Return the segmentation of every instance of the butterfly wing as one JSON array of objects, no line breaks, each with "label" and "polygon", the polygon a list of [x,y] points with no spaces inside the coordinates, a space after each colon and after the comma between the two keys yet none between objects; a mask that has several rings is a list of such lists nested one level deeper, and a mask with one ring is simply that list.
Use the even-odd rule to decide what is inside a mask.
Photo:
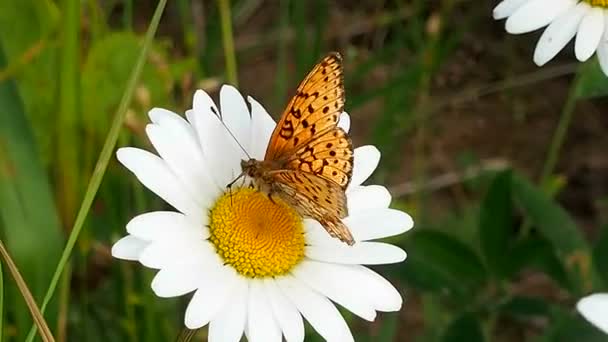
[{"label": "butterfly wing", "polygon": [[344,225],[340,219],[346,217],[348,213],[346,205],[346,196],[339,184],[310,173],[287,170],[280,170],[278,171],[271,171],[268,175],[272,178],[271,187],[271,193],[277,195],[290,206],[296,209],[300,215],[316,219],[328,232],[332,236],[352,245],[354,240],[348,228]]},{"label": "butterfly wing", "polygon": [[289,157],[285,165],[285,169],[298,170],[305,172],[312,173],[327,180],[332,181],[339,185],[344,191],[349,183],[352,175],[353,165],[353,150],[352,143],[346,132],[337,126],[335,128],[317,137],[306,145],[299,148],[293,155]]},{"label": "butterfly wing", "polygon": [[323,134],[335,128],[338,122],[339,116],[343,112],[345,99],[344,92],[342,64],[342,59],[339,53],[332,53],[321,60],[312,70],[300,84],[295,95],[290,101],[273,132],[265,156],[265,160],[283,162],[295,152],[316,138],[319,134]]}]

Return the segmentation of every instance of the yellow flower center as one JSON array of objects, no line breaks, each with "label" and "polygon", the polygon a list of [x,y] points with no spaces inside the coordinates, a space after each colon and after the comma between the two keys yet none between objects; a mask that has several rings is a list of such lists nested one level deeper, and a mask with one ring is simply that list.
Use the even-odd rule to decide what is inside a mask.
[{"label": "yellow flower center", "polygon": [[587,2],[589,4],[593,7],[595,7],[608,8],[608,0],[583,0],[583,2]]},{"label": "yellow flower center", "polygon": [[225,263],[235,268],[239,274],[252,278],[272,277],[285,274],[293,268],[303,258],[305,242],[302,218],[290,207],[278,199],[271,200],[264,194],[256,190],[248,188],[241,188],[224,194],[218,199],[210,213],[210,240]]}]

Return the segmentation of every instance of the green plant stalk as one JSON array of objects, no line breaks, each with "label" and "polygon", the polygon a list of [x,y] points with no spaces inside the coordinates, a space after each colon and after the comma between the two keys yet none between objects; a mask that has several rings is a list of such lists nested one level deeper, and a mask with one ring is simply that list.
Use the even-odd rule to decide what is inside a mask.
[{"label": "green plant stalk", "polygon": [[279,108],[284,105],[284,104],[287,99],[287,65],[286,67],[287,59],[288,44],[289,16],[289,0],[280,0],[279,5],[280,10],[279,33],[276,68],[275,105]]},{"label": "green plant stalk", "polygon": [[580,76],[577,74],[568,94],[566,101],[562,110],[558,124],[553,135],[552,139],[542,171],[540,181],[541,186],[545,186],[554,170],[556,165],[570,125],[572,120],[577,100],[577,96],[580,84]]},{"label": "green plant stalk", "polygon": [[25,282],[20,273],[1,240],[0,241],[0,254],[2,257],[14,279],[31,313],[34,322],[34,326],[38,326],[40,330],[40,335],[44,342],[53,342],[55,341],[45,320]]},{"label": "green plant stalk", "polygon": [[68,315],[70,300],[70,283],[72,272],[72,264],[68,262],[65,268],[61,278],[61,282],[59,296],[59,307],[57,319],[57,341],[62,342],[67,341],[67,337]]},{"label": "green plant stalk", "polygon": [[80,0],[64,0],[62,8],[64,13],[61,37],[62,48],[59,75],[59,103],[55,130],[57,139],[55,150],[59,165],[56,169],[55,177],[57,188],[61,189],[57,197],[57,203],[63,225],[66,229],[72,225],[77,206],[77,200],[81,183],[80,167],[78,156],[80,151],[78,147],[80,121],[79,100],[79,43],[80,21]]},{"label": "green plant stalk", "polygon": [[[141,53],[136,63],[117,111],[97,162],[75,222],[70,234],[62,255],[46,293],[41,308],[43,314],[52,297],[55,291],[61,275],[68,261],[77,239],[83,227],[86,218],[102,180],[116,143],[129,105],[131,101],[137,82],[140,76],[157,28],[166,4],[167,0],[160,0],[157,6],[153,17],[144,39]],[[36,329],[35,324],[31,329],[27,339],[28,342],[32,342]]]},{"label": "green plant stalk", "polygon": [[[578,73],[570,89],[559,119],[557,126],[553,135],[541,173],[539,184],[545,191],[548,186],[550,179],[558,160],[559,155],[572,119],[577,99],[577,94],[580,83]],[[522,239],[528,236],[532,227],[532,223],[529,219],[525,219],[521,225],[520,231],[518,235],[520,239]],[[551,193],[549,195],[553,196],[555,194]]]},{"label": "green plant stalk", "polygon": [[231,9],[229,0],[218,0],[218,4],[220,15],[225,61],[226,75],[227,82],[235,86],[238,86],[237,66],[233,36],[232,27]]},{"label": "green plant stalk", "polygon": [[124,4],[123,21],[123,26],[125,30],[132,31],[133,27],[133,0],[123,0]]}]

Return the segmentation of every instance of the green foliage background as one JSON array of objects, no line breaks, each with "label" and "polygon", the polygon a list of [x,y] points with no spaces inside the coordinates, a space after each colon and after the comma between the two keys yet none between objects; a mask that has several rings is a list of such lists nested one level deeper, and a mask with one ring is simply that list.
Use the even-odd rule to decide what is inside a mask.
[{"label": "green foliage background", "polygon": [[[575,68],[567,63],[537,71],[531,64],[531,40],[508,37],[490,17],[492,4],[451,0],[365,1],[355,5],[347,1],[240,0],[212,2],[177,0],[168,4],[128,107],[117,145],[151,148],[145,136],[146,112],[155,105],[183,113],[190,105],[194,89],[203,88],[216,96],[219,84],[239,81],[241,92],[255,96],[276,117],[300,78],[325,52],[337,50],[345,56],[347,108],[353,119],[353,137],[357,145],[374,143],[384,155],[374,180],[388,185],[394,196],[392,206],[408,211],[415,218],[416,229],[389,241],[405,248],[409,258],[402,264],[378,268],[402,291],[406,302],[400,313],[381,314],[373,325],[345,313],[359,341],[608,341],[607,337],[578,316],[573,307],[579,298],[589,293],[608,290],[608,228],[601,216],[582,220],[577,208],[567,208],[558,200],[570,190],[566,171],[569,159],[562,154],[569,128],[577,119],[577,104],[584,103],[606,108],[603,98],[608,92],[608,80],[594,60]],[[143,36],[156,5],[154,1],[0,0],[0,234],[37,301],[41,303],[74,223],[97,161],[142,48]],[[124,225],[134,214],[166,207],[112,159],[45,317],[58,341],[172,341],[181,329],[186,299],[159,299],[149,289],[153,273],[136,264],[111,259],[109,246],[124,234]],[[531,120],[517,107],[530,99],[516,92],[520,87],[564,104],[547,118],[552,128],[539,153],[530,157],[542,161],[540,169],[503,161],[494,165],[476,153],[476,146],[465,147],[448,157],[458,167],[443,178],[434,170],[430,142],[440,140],[447,131],[434,126],[449,107],[474,103],[483,97],[502,97],[512,122]],[[501,41],[497,53],[478,57],[479,69],[499,70],[496,77],[470,78],[464,88],[436,86],[479,26],[494,30]],[[24,341],[33,321],[8,272],[0,277],[2,313],[0,341]],[[590,203],[605,203],[607,190],[598,184]],[[544,84],[562,84],[561,90],[543,95]],[[495,141],[491,156],[502,157],[501,141]],[[317,341],[319,337],[310,332],[306,340]],[[488,114],[484,120],[501,120]],[[196,337],[205,340],[205,330]],[[489,135],[480,130],[470,134]]]}]

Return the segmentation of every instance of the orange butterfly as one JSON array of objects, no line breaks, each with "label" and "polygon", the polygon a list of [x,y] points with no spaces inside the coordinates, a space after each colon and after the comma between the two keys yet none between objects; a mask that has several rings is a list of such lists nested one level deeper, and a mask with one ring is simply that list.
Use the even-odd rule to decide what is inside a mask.
[{"label": "orange butterfly", "polygon": [[300,84],[273,132],[263,161],[252,159],[241,161],[242,172],[251,177],[258,188],[269,195],[270,200],[275,195],[292,207],[301,215],[315,219],[333,236],[350,245],[354,244],[354,240],[348,228],[340,220],[348,215],[347,210],[345,190],[351,179],[353,166],[353,148],[350,138],[344,130],[336,125],[343,110],[345,101],[342,65],[342,59],[339,53],[331,53],[320,61]]}]

